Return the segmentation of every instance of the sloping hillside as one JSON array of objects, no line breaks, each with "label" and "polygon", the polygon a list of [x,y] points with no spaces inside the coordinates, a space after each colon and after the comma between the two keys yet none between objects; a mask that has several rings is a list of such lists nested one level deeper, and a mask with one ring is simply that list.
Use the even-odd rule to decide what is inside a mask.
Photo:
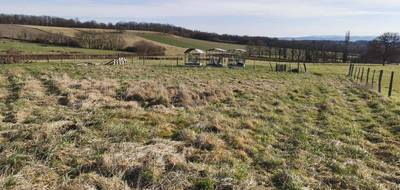
[{"label": "sloping hillside", "polygon": [[[121,34],[126,42],[127,42],[128,46],[142,40],[152,42],[167,49],[166,55],[182,55],[186,48],[197,48],[206,50],[212,48],[235,49],[240,48],[244,49],[246,47],[243,45],[238,45],[234,44],[213,42],[193,39],[181,37],[173,35],[155,32],[138,31],[126,30]],[[80,31],[87,31],[108,32],[112,32],[115,30],[103,29],[80,29],[68,28],[56,27],[34,26],[25,26],[28,27],[38,29],[42,31],[54,33],[61,33],[68,36],[73,37]]]},{"label": "sloping hillside", "polygon": [[34,36],[45,35],[47,32],[34,28],[27,27],[19,25],[1,24],[0,25],[0,37],[10,38],[19,39],[25,39],[31,37],[29,36]]},{"label": "sloping hillside", "polygon": [[[153,43],[166,49],[166,55],[182,55],[186,48],[197,48],[205,50],[212,48],[235,49],[239,48],[243,49],[246,47],[243,45],[238,45],[234,44],[213,42],[186,38],[173,35],[155,32],[137,31],[127,30],[120,33],[127,44],[126,46],[131,46],[137,42],[141,41],[145,41]],[[4,37],[18,39],[28,39],[33,36],[43,35],[50,34],[61,34],[70,37],[76,37],[77,34],[82,31],[112,32],[115,32],[115,30],[105,29],[87,29],[75,28],[53,27],[41,26],[19,25],[1,25],[0,30],[0,37]]]},{"label": "sloping hillside", "polygon": [[[127,44],[125,45],[130,46],[131,46],[137,42],[141,41],[145,41],[150,42],[163,47],[166,49],[166,55],[179,55],[183,53],[184,52],[184,48],[182,48],[150,40],[137,35],[138,32],[134,31],[124,31],[124,32],[120,34],[123,38]],[[46,32],[63,34],[70,37],[76,37],[77,34],[82,31],[87,31],[106,32],[115,32],[115,30],[105,29],[93,29],[71,28],[57,27],[35,26],[25,26],[25,27],[37,29],[41,31],[45,31]]]},{"label": "sloping hillside", "polygon": [[37,29],[44,32],[55,33],[62,33],[64,35],[71,37],[75,37],[79,32],[79,30],[74,28],[55,27],[40,26],[22,25],[21,27],[31,28],[33,29]]},{"label": "sloping hillside", "polygon": [[224,43],[213,42],[201,40],[186,38],[173,35],[160,33],[152,32],[147,32],[145,33],[138,33],[138,35],[144,38],[162,43],[167,44],[178,47],[187,48],[196,48],[205,50],[213,48],[232,49],[245,49],[245,45],[241,45]]},{"label": "sloping hillside", "polygon": [[92,49],[78,48],[62,46],[58,46],[45,44],[33,43],[15,40],[7,39],[1,39],[0,37],[0,54],[14,53],[25,54],[66,54],[64,53],[73,54],[114,54],[119,52],[117,51]]}]

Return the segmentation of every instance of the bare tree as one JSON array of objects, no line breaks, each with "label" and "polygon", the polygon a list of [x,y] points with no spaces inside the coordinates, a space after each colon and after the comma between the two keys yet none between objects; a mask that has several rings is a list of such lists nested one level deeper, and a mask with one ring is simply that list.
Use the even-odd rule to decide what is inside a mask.
[{"label": "bare tree", "polygon": [[381,52],[381,57],[383,65],[393,62],[397,58],[399,49],[400,37],[398,33],[393,33],[387,32],[377,38],[376,40],[382,49]]},{"label": "bare tree", "polygon": [[350,38],[350,33],[349,30],[346,34],[344,45],[343,54],[342,62],[345,63],[349,62],[348,61],[349,52]]},{"label": "bare tree", "polygon": [[89,31],[91,32],[82,32],[78,33],[77,38],[78,39],[81,46],[81,47],[88,48],[98,49],[115,50],[121,50],[125,48],[126,44],[126,43],[121,34],[117,33],[110,33],[102,32],[104,33]]}]

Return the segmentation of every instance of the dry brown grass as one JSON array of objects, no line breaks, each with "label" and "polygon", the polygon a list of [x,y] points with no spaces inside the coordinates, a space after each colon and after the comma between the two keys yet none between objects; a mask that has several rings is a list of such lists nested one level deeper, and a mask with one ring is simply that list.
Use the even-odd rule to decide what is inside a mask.
[{"label": "dry brown grass", "polygon": [[[207,68],[201,69],[174,67],[164,67],[159,65],[89,66],[81,66],[74,64],[50,64],[43,63],[28,65],[7,65],[5,70],[0,70],[1,76],[13,76],[11,83],[20,84],[20,96],[6,107],[19,118],[16,123],[8,122],[0,123],[0,188],[7,189],[28,188],[26,184],[33,183],[40,189],[247,189],[396,189],[399,181],[398,173],[399,147],[398,127],[400,122],[398,103],[381,98],[365,89],[353,86],[351,82],[340,76],[324,76],[309,74],[279,74],[268,72],[268,68],[260,71],[251,69],[235,70]],[[67,104],[58,102],[60,96],[66,96]]]},{"label": "dry brown grass", "polygon": [[22,25],[25,27],[29,28],[38,29],[46,32],[58,34],[62,33],[62,34],[67,36],[70,37],[76,37],[77,33],[78,35],[79,30],[72,28],[56,27],[40,26],[26,25]]},{"label": "dry brown grass", "polygon": [[57,173],[50,168],[44,165],[39,164],[35,164],[33,165],[27,165],[24,167],[15,175],[13,180],[16,182],[16,187],[15,185],[14,189],[38,189],[36,190],[45,189],[51,189],[59,185],[60,181],[59,182],[60,177]]},{"label": "dry brown grass", "polygon": [[6,77],[5,77],[2,75],[0,75],[0,101],[4,101],[5,99],[8,95],[7,85],[8,83]]},{"label": "dry brown grass", "polygon": [[28,77],[30,78],[27,78],[24,86],[21,90],[21,96],[31,100],[38,99],[39,99],[45,96],[45,89],[42,85],[41,81],[38,80],[32,77]]},{"label": "dry brown grass", "polygon": [[68,75],[65,74],[61,77],[54,79],[61,90],[63,92],[68,94],[68,101],[70,106],[81,109],[99,108],[103,107],[112,108],[117,108],[119,107],[128,109],[137,108],[138,106],[136,102],[122,102],[115,99],[117,90],[119,87],[119,83],[115,80],[110,79],[102,80],[97,80],[85,79],[80,81],[71,79]]},{"label": "dry brown grass", "polygon": [[188,108],[196,106],[203,106],[212,103],[220,102],[229,100],[232,94],[232,90],[226,87],[221,87],[216,84],[210,83],[203,87],[195,89],[189,88],[184,85],[179,85],[178,87],[170,86],[165,86],[162,82],[158,81],[141,81],[137,82],[130,83],[126,89],[125,88],[121,95],[121,98],[126,101],[136,101],[142,104],[143,107],[149,107],[157,105],[161,105],[169,107],[171,106],[180,107],[184,107]]},{"label": "dry brown grass", "polygon": [[[179,185],[189,185],[184,180],[183,176],[174,176],[180,173],[175,171],[183,168],[188,170],[186,158],[179,150],[182,145],[181,143],[163,140],[155,140],[148,145],[144,145],[128,143],[114,144],[110,146],[110,147],[102,157],[100,163],[101,172],[114,175],[119,176],[125,179],[130,187],[135,188],[135,187],[142,188],[172,187],[180,189],[184,187]],[[173,181],[167,180],[173,176],[178,177],[178,181]]]},{"label": "dry brown grass", "polygon": [[223,146],[224,146],[224,142],[218,138],[213,134],[209,133],[202,133],[200,134],[199,134],[194,143],[195,147],[205,150],[212,150],[220,148]]},{"label": "dry brown grass", "polygon": [[26,27],[21,25],[4,24],[0,24],[1,37],[13,38],[17,39],[23,36],[27,33],[28,37],[32,36],[36,37],[37,36],[46,34],[46,32],[33,28]]},{"label": "dry brown grass", "polygon": [[66,190],[87,189],[105,189],[126,190],[130,190],[129,186],[118,178],[116,177],[107,178],[103,176],[101,176],[95,173],[86,173],[88,174],[83,174],[76,178],[72,180],[67,181],[66,183],[60,186],[59,185],[59,189]]}]

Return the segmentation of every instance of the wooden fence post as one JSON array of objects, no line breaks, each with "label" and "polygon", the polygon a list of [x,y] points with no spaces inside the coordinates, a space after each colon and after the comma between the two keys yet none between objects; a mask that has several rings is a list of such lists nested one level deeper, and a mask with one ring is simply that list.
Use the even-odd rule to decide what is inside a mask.
[{"label": "wooden fence post", "polygon": [[177,57],[176,60],[176,65],[179,66],[179,57]]},{"label": "wooden fence post", "polygon": [[297,66],[297,73],[300,73],[300,63],[298,61]]},{"label": "wooden fence post", "polygon": [[379,75],[378,86],[378,92],[381,93],[382,93],[382,84],[383,74],[383,70],[381,70]]},{"label": "wooden fence post", "polygon": [[353,72],[352,76],[354,76],[351,78],[356,79],[358,67],[353,66],[355,67],[353,67]]},{"label": "wooden fence post", "polygon": [[271,71],[274,71],[273,67],[271,62],[269,62],[270,67]]},{"label": "wooden fence post", "polygon": [[307,68],[305,63],[302,65],[304,65],[304,69],[305,73],[307,72]]},{"label": "wooden fence post", "polygon": [[374,69],[373,74],[371,82],[371,88],[375,87],[374,86],[375,78],[376,69],[375,71]]},{"label": "wooden fence post", "polygon": [[352,76],[351,75],[352,64],[349,65],[348,76]]},{"label": "wooden fence post", "polygon": [[364,67],[362,68],[361,81],[360,80],[361,84],[363,82],[364,74]]},{"label": "wooden fence post", "polygon": [[366,83],[366,87],[368,85],[370,73],[370,68],[368,68],[367,71]]},{"label": "wooden fence post", "polygon": [[393,86],[394,76],[394,71],[392,71],[391,76],[389,87],[389,89],[388,96],[391,97],[392,95]]},{"label": "wooden fence post", "polygon": [[353,77],[351,78],[355,79],[357,74],[357,71],[358,67],[355,67]]},{"label": "wooden fence post", "polygon": [[353,74],[354,65],[352,64],[350,64],[349,73],[349,77],[351,78]]},{"label": "wooden fence post", "polygon": [[361,70],[361,67],[359,67],[357,71],[356,79],[358,82],[360,74]]}]

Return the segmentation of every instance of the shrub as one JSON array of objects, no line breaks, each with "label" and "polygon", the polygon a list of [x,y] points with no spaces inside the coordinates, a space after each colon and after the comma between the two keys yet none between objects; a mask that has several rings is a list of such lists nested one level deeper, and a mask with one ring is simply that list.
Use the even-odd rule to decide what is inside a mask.
[{"label": "shrub", "polygon": [[132,46],[126,48],[126,51],[137,53],[138,55],[147,56],[161,56],[165,55],[165,53],[166,49],[163,47],[157,45],[150,42],[144,41],[141,41],[137,42]]}]

